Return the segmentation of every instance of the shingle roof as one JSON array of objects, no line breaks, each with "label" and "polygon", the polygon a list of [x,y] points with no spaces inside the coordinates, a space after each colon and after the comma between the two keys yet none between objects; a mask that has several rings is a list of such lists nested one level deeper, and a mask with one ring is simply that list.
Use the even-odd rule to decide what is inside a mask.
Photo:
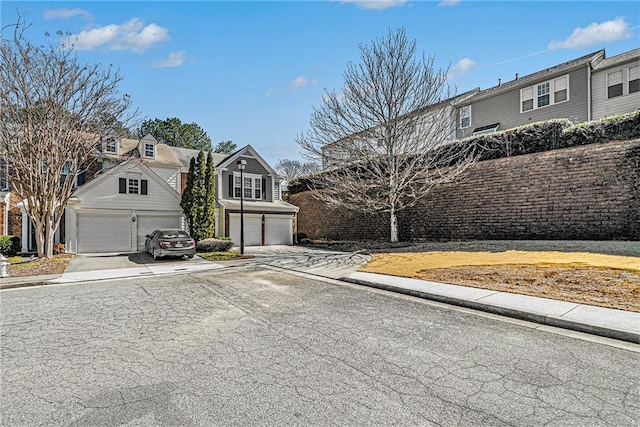
[{"label": "shingle roof", "polygon": [[501,92],[511,90],[518,87],[529,85],[535,81],[549,77],[589,63],[593,63],[597,64],[604,59],[605,53],[605,49],[600,50],[545,69],[490,88],[479,91],[477,94],[460,103],[461,105],[466,104],[489,97]]},{"label": "shingle roof", "polygon": [[640,48],[638,48],[633,50],[617,55],[605,59],[597,64],[594,68],[594,70],[598,70],[610,67],[626,62],[636,60],[636,61],[640,60]]},{"label": "shingle roof", "polygon": [[[179,147],[170,147],[175,157],[181,165],[181,172],[187,173],[189,169],[191,158],[197,157],[200,151],[201,150]],[[229,155],[220,153],[213,152],[213,160],[214,166],[216,166],[223,162]]]}]

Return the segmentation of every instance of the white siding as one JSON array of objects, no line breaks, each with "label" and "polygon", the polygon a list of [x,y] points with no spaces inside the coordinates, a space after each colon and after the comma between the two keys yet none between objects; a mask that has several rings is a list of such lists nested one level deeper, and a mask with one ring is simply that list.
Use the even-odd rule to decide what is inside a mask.
[{"label": "white siding", "polygon": [[[638,64],[637,60],[635,63],[629,63],[615,67],[594,71],[592,77],[592,119],[595,120],[612,115],[632,112],[640,108],[640,92],[628,94],[628,69],[631,65]],[[607,99],[607,74],[619,70],[623,70],[623,95],[609,99]]]},{"label": "white siding", "polygon": [[180,170],[175,168],[166,168],[153,166],[149,168],[163,179],[173,188],[178,192],[180,191]]}]

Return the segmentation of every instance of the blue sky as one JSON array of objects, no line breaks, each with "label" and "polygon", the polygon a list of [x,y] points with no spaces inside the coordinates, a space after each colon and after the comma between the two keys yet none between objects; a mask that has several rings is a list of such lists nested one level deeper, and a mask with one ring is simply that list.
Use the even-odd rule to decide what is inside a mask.
[{"label": "blue sky", "polygon": [[205,129],[215,143],[232,139],[239,147],[250,143],[273,166],[280,158],[300,159],[294,136],[307,129],[312,107],[321,104],[324,88],[339,91],[343,83],[342,74],[348,61],[359,61],[358,45],[385,35],[389,29],[405,28],[409,38],[417,40],[418,50],[435,57],[438,68],[450,67],[450,83],[460,92],[476,87],[485,88],[513,79],[516,72],[522,76],[603,48],[611,56],[639,47],[640,7],[638,2],[592,1],[509,1],[489,2],[468,0],[420,1],[389,0],[367,1],[199,1],[195,2],[153,1],[134,2],[78,1],[19,2],[3,0],[0,5],[2,26],[15,22],[17,10],[32,24],[27,34],[34,41],[44,39],[44,32],[68,31],[77,37],[76,50],[83,60],[116,65],[125,79],[120,88],[131,95],[143,118],[179,117],[183,122],[196,122]]}]

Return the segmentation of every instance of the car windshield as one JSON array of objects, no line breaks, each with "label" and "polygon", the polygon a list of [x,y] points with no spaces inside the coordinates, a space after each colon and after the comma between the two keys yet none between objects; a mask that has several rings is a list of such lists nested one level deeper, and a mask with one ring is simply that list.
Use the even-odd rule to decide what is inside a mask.
[{"label": "car windshield", "polygon": [[185,237],[189,237],[189,236],[185,231],[179,230],[166,230],[161,232],[161,237],[164,238],[174,238]]}]

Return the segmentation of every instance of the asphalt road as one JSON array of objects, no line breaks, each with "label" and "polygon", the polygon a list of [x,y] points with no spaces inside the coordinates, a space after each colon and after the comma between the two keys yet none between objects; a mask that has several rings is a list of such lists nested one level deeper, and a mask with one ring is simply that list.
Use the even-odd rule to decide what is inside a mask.
[{"label": "asphalt road", "polygon": [[304,425],[595,425],[634,426],[640,419],[640,352],[540,330],[485,315],[357,286],[334,284],[268,270],[247,269],[166,277],[0,291],[1,361],[0,425]]}]

